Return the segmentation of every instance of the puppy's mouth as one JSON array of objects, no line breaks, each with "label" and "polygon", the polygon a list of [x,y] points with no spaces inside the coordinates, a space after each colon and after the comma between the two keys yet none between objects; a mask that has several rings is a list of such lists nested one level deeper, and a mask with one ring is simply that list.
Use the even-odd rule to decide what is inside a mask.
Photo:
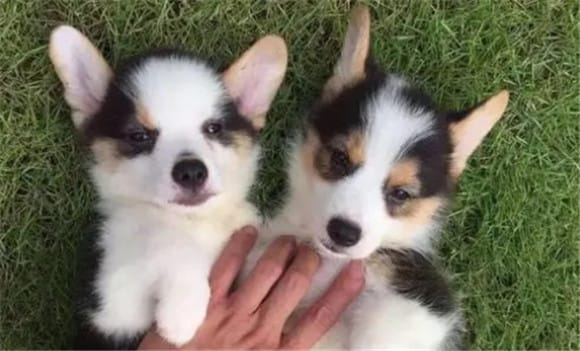
[{"label": "puppy's mouth", "polygon": [[345,253],[345,249],[340,246],[335,244],[329,240],[323,239],[315,239],[313,241],[315,247],[319,253],[323,256],[331,257],[336,258],[347,258],[350,256]]},{"label": "puppy's mouth", "polygon": [[210,198],[216,194],[209,192],[202,192],[194,194],[190,193],[184,193],[179,195],[171,201],[171,203],[186,207],[191,207],[198,206],[206,202]]}]

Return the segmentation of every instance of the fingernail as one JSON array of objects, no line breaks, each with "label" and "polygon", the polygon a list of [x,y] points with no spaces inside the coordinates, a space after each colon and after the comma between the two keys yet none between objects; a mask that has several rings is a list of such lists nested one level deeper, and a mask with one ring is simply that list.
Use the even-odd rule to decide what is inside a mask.
[{"label": "fingernail", "polygon": [[248,237],[252,237],[257,235],[257,231],[255,227],[248,225],[249,226],[245,226],[235,233],[238,235],[246,236]]},{"label": "fingernail", "polygon": [[280,236],[279,239],[277,239],[285,243],[291,243],[293,245],[297,244],[296,243],[296,241],[294,237],[288,235],[284,235]]},{"label": "fingernail", "polygon": [[299,251],[305,254],[311,254],[318,255],[316,251],[309,245],[307,243],[301,242],[300,244],[299,242],[298,249]]},{"label": "fingernail", "polygon": [[289,250],[294,251],[296,248],[296,243],[295,238],[291,236],[284,235],[277,238],[276,241],[278,241],[282,248],[287,249],[291,249]]},{"label": "fingernail", "polygon": [[299,244],[298,249],[298,255],[313,261],[318,266],[320,262],[320,257],[317,251],[314,250],[311,246],[303,242]]}]

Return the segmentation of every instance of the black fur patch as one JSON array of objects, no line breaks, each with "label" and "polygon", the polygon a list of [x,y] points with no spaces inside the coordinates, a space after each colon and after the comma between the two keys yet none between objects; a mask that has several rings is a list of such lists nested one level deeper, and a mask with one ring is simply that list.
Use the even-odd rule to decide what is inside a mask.
[{"label": "black fur patch", "polygon": [[223,123],[223,132],[218,135],[214,138],[227,147],[232,144],[236,134],[240,134],[250,138],[251,142],[256,142],[259,133],[253,126],[248,119],[241,115],[240,115],[234,102],[228,100],[222,109],[223,117],[222,119]]},{"label": "black fur patch", "polygon": [[[161,131],[149,130],[140,123],[136,115],[136,108],[135,103],[127,94],[132,88],[130,81],[131,75],[151,59],[164,59],[175,58],[187,60],[194,62],[201,62],[194,53],[173,49],[156,49],[128,59],[117,71],[113,80],[108,87],[107,93],[100,109],[83,127],[83,136],[88,145],[98,138],[106,138],[115,141],[120,155],[130,158],[139,155],[149,153],[154,149],[156,139]],[[238,113],[235,103],[226,96],[224,91],[224,101],[221,115],[215,118],[223,122],[223,133],[216,135],[214,139],[225,145],[231,145],[235,133],[240,133],[248,137],[254,142],[257,138],[258,132],[246,118]],[[147,142],[134,142],[130,136],[135,133],[146,133],[149,137]],[[220,77],[216,74],[216,80]]]},{"label": "black fur patch", "polygon": [[98,309],[100,305],[99,297],[94,286],[102,257],[102,250],[97,243],[101,235],[98,227],[101,222],[101,216],[93,212],[89,217],[89,224],[80,245],[79,264],[75,278],[76,286],[74,297],[73,339],[69,348],[76,350],[136,349],[142,337],[131,338],[127,338],[123,340],[113,340],[109,337],[101,333],[94,327],[89,319],[89,315]]},{"label": "black fur patch", "polygon": [[400,155],[401,158],[414,158],[418,160],[419,168],[419,172],[418,176],[421,183],[421,191],[420,196],[425,197],[436,195],[448,195],[451,186],[449,175],[450,162],[449,158],[452,152],[452,147],[449,134],[447,121],[444,115],[439,112],[435,104],[429,96],[420,89],[409,85],[402,88],[399,93],[400,98],[411,110],[421,115],[424,113],[429,113],[433,115],[433,121],[434,125],[429,136],[404,148],[406,151],[404,155]]},{"label": "black fur patch", "polygon": [[[88,120],[82,131],[85,141],[89,144],[100,137],[115,140],[120,155],[127,157],[132,157],[142,154],[150,153],[153,149],[159,132],[154,130],[148,130],[140,123],[136,115],[136,108],[135,103],[128,94],[131,89],[130,78],[132,74],[148,61],[155,58],[181,58],[194,61],[198,61],[197,57],[191,53],[175,49],[155,49],[127,59],[116,71],[113,79],[109,85],[105,98],[98,112]],[[130,136],[136,133],[145,133],[150,137],[144,142],[135,142]]]},{"label": "black fur patch", "polygon": [[420,193],[420,197],[428,197],[436,195],[449,196],[452,186],[449,173],[450,163],[449,157],[452,151],[452,147],[446,126],[439,122],[440,125],[435,127],[434,132],[429,136],[414,143],[406,148],[406,153],[400,157],[403,159],[409,158],[416,159],[419,167],[418,177],[421,184]]},{"label": "black fur patch", "polygon": [[[146,129],[138,120],[136,114],[136,108],[134,103],[119,87],[118,81],[114,80],[109,86],[106,96],[100,109],[94,116],[92,116],[82,128],[82,135],[85,142],[91,145],[95,140],[104,138],[114,141],[120,155],[130,158],[138,155],[150,153],[154,148],[156,139],[159,131]],[[144,133],[148,135],[149,139],[143,142],[136,142],[130,137],[136,133]]]},{"label": "black fur patch", "polygon": [[364,108],[386,82],[389,77],[383,73],[378,71],[373,71],[373,75],[367,74],[366,78],[357,83],[352,86],[346,88],[330,101],[317,104],[311,114],[309,122],[318,135],[322,143],[325,144],[329,142],[338,135],[346,135],[353,130],[364,130],[366,122],[362,113]]},{"label": "black fur patch", "polygon": [[456,304],[454,295],[447,279],[442,275],[434,264],[432,258],[426,256],[414,250],[408,250],[400,251],[389,249],[379,249],[378,254],[388,255],[393,265],[394,275],[391,282],[392,287],[399,293],[408,298],[416,301],[438,315],[446,315],[456,310]]},{"label": "black fur patch", "polygon": [[332,181],[338,180],[354,173],[360,166],[359,160],[349,160],[347,147],[341,144],[352,134],[364,130],[367,122],[362,114],[364,108],[384,84],[388,80],[388,76],[381,72],[371,63],[367,60],[367,73],[364,79],[351,86],[345,88],[335,97],[329,101],[322,101],[315,105],[308,121],[310,126],[316,133],[322,145],[316,156],[316,166],[322,178]]}]

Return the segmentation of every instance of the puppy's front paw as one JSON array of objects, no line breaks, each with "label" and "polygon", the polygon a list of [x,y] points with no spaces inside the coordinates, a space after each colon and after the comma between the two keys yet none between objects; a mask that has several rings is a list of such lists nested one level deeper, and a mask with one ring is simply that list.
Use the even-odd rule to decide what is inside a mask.
[{"label": "puppy's front paw", "polygon": [[199,305],[176,303],[172,305],[167,304],[158,308],[157,315],[157,325],[159,334],[165,339],[176,346],[182,346],[192,339],[197,329],[205,319],[207,304],[199,303]]}]

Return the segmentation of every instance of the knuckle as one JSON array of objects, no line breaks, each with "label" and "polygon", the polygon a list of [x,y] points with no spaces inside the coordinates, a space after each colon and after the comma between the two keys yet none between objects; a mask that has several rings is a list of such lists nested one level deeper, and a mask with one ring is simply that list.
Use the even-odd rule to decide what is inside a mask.
[{"label": "knuckle", "polygon": [[307,251],[306,249],[306,254],[308,258],[312,265],[316,268],[319,266],[320,262],[320,257],[317,252],[312,249],[313,248],[308,247]]},{"label": "knuckle", "polygon": [[208,280],[208,283],[210,290],[212,296],[223,293],[223,291],[227,289],[224,285],[225,285],[220,277],[213,275],[215,276],[210,276]]},{"label": "knuckle", "polygon": [[221,306],[222,308],[222,313],[230,318],[236,315],[236,314],[239,309],[239,305],[240,299],[238,298],[239,294],[234,294],[231,299],[226,300]]},{"label": "knuckle", "polygon": [[271,277],[277,276],[281,275],[284,269],[284,266],[282,262],[280,262],[274,258],[264,258],[259,264],[257,269],[257,273],[262,276]]},{"label": "knuckle", "polygon": [[312,276],[306,272],[299,270],[294,270],[289,272],[288,273],[287,284],[287,288],[291,290],[301,290],[307,288],[310,284]]},{"label": "knuckle", "polygon": [[364,280],[362,279],[344,279],[342,282],[341,286],[341,290],[348,296],[350,296],[358,294],[364,285]]},{"label": "knuckle", "polygon": [[300,263],[300,266],[303,270],[314,273],[318,269],[320,262],[320,258],[318,254],[314,250],[304,244],[299,250],[295,261]]},{"label": "knuckle", "polygon": [[252,345],[252,347],[256,347],[268,349],[273,348],[268,346],[272,346],[274,338],[271,335],[271,333],[268,329],[266,325],[260,324],[253,332],[248,335],[247,340],[248,344]]},{"label": "knuckle", "polygon": [[282,236],[278,238],[270,245],[268,252],[269,251],[271,254],[275,255],[279,255],[281,251],[282,252],[288,252],[292,250],[294,248],[295,242],[293,238],[288,236]]},{"label": "knuckle", "polygon": [[309,318],[313,324],[320,328],[326,328],[332,325],[336,319],[336,313],[331,309],[324,305],[321,305],[314,309],[314,311],[310,314]]},{"label": "knuckle", "polygon": [[304,349],[303,345],[302,348],[299,339],[296,337],[289,337],[284,341],[283,348],[284,349],[290,350],[295,349]]}]

